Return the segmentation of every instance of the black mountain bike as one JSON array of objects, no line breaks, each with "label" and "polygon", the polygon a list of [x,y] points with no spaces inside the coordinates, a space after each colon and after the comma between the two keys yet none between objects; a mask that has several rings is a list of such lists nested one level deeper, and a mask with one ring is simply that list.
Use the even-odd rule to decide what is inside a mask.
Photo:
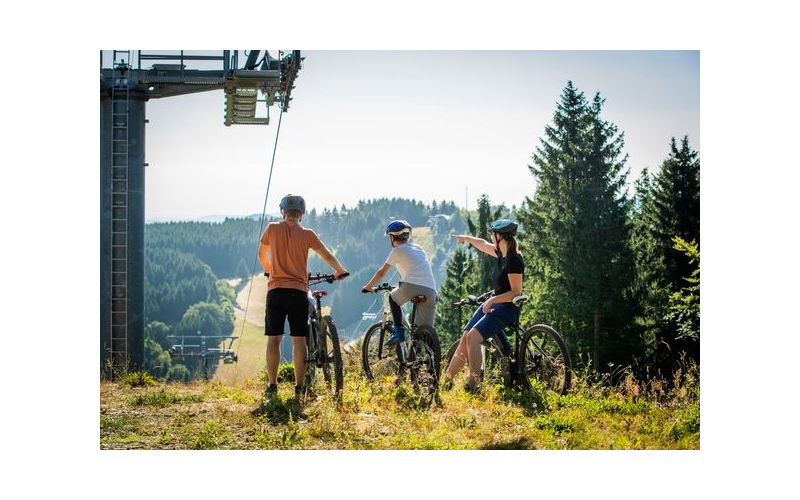
[{"label": "black mountain bike", "polygon": [[[543,324],[536,324],[524,330],[520,325],[519,320],[522,306],[529,298],[525,295],[519,295],[511,301],[517,308],[517,320],[515,324],[505,328],[502,333],[506,339],[514,338],[510,350],[497,334],[482,344],[483,360],[481,375],[482,380],[494,380],[502,382],[506,387],[520,387],[527,392],[537,385],[561,395],[566,394],[571,382],[571,360],[563,339],[553,327]],[[460,309],[466,305],[477,306],[482,304],[492,295],[491,291],[477,297],[471,295],[452,305]],[[456,341],[449,349],[446,356],[446,362],[448,367],[460,341]]]},{"label": "black mountain bike", "polygon": [[[305,386],[313,391],[317,382],[317,368],[322,371],[326,391],[331,392],[336,398],[340,397],[343,386],[343,363],[339,338],[335,324],[331,316],[322,314],[321,298],[329,294],[325,291],[319,290],[309,290],[309,317],[310,333],[307,345],[308,353],[305,380]],[[325,274],[317,273],[308,275],[308,282],[310,286],[324,282],[333,283],[337,278],[332,274]],[[342,275],[339,279],[345,278],[349,273]]]},{"label": "black mountain bike", "polygon": [[424,302],[427,297],[419,295],[412,298],[411,324],[404,316],[404,323],[406,327],[406,340],[393,347],[387,347],[384,342],[389,339],[392,332],[393,322],[388,303],[389,292],[396,287],[383,283],[372,289],[383,294],[384,308],[382,320],[369,327],[363,339],[362,352],[362,366],[364,373],[369,380],[379,379],[389,375],[396,375],[396,383],[404,380],[407,369],[413,387],[425,396],[432,396],[437,392],[441,366],[441,347],[437,334],[431,325],[416,325],[416,316],[417,304]]}]

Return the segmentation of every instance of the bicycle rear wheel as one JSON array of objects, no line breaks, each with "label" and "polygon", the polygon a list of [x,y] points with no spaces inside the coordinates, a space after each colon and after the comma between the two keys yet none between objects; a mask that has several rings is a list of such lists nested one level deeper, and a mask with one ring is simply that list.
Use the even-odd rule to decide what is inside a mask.
[{"label": "bicycle rear wheel", "polygon": [[562,339],[555,329],[547,325],[537,324],[526,331],[523,340],[524,349],[522,353],[525,379],[529,385],[540,384],[547,390],[555,392],[562,395],[566,393],[571,383],[571,360],[566,347]]},{"label": "bicycle rear wheel", "polygon": [[385,324],[377,323],[371,326],[365,334],[362,346],[362,368],[366,377],[370,380],[374,380],[389,375],[397,375],[399,372],[399,365],[398,361],[399,357],[399,345],[394,348],[384,346],[386,340],[390,338],[392,331],[392,322],[386,322]]},{"label": "bicycle rear wheel", "polygon": [[438,337],[433,328],[427,325],[418,327],[412,338],[408,358],[410,376],[412,384],[423,396],[433,396],[438,389],[441,366],[441,349]]},{"label": "bicycle rear wheel", "polygon": [[320,352],[323,356],[321,359],[322,368],[325,382],[329,391],[333,391],[334,397],[339,397],[343,388],[343,364],[338,333],[332,317],[325,315],[320,328],[319,338],[320,346]]}]

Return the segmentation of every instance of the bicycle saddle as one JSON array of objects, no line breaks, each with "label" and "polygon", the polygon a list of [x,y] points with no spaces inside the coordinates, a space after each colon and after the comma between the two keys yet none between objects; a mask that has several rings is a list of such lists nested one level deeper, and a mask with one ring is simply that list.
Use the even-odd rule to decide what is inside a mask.
[{"label": "bicycle saddle", "polygon": [[314,291],[310,294],[314,297],[322,297],[327,296],[328,293],[325,291]]},{"label": "bicycle saddle", "polygon": [[518,307],[525,303],[529,298],[527,295],[520,295],[518,296],[513,298],[512,301],[513,304]]},{"label": "bicycle saddle", "polygon": [[414,304],[423,303],[427,301],[427,300],[426,296],[422,295],[417,295],[412,298],[411,301]]}]

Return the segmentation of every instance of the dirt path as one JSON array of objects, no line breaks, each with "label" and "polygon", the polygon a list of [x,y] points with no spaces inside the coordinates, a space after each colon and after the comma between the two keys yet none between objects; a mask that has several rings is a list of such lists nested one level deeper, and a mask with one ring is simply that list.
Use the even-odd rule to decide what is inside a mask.
[{"label": "dirt path", "polygon": [[[265,327],[265,319],[263,314],[255,314],[248,310],[246,322],[247,322],[260,327]],[[238,307],[234,308],[234,309],[235,318],[238,320],[243,318],[246,312]]]}]

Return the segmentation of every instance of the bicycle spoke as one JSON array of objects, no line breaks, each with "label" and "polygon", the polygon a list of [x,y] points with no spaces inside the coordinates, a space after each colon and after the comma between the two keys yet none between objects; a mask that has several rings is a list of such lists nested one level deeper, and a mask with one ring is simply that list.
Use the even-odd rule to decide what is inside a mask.
[{"label": "bicycle spoke", "polygon": [[569,387],[571,376],[571,362],[565,346],[555,330],[545,325],[535,325],[525,334],[524,355],[524,372],[527,379],[534,386],[538,383],[546,389],[563,395]]},{"label": "bicycle spoke", "polygon": [[[398,354],[399,347],[395,348],[380,347],[381,336],[380,334],[381,324],[377,323],[370,328],[365,335],[364,342],[362,349],[362,367],[366,376],[369,380],[381,379],[387,376],[394,376],[398,374]],[[383,340],[384,342],[391,336],[391,323],[388,323],[383,326]],[[379,359],[379,349],[381,354]]]},{"label": "bicycle spoke", "polygon": [[409,350],[410,372],[411,380],[414,387],[425,398],[433,397],[438,389],[440,371],[441,357],[439,342],[435,332],[426,326],[422,326],[418,330]]},{"label": "bicycle spoke", "polygon": [[[314,328],[311,333],[318,336],[318,346],[314,357],[308,364],[308,369],[310,376],[306,377],[309,387],[314,390],[328,392],[336,395],[340,393],[343,384],[342,361],[338,335],[335,325],[329,316],[324,316],[318,332]],[[315,378],[314,375],[318,370],[322,375]]]}]

